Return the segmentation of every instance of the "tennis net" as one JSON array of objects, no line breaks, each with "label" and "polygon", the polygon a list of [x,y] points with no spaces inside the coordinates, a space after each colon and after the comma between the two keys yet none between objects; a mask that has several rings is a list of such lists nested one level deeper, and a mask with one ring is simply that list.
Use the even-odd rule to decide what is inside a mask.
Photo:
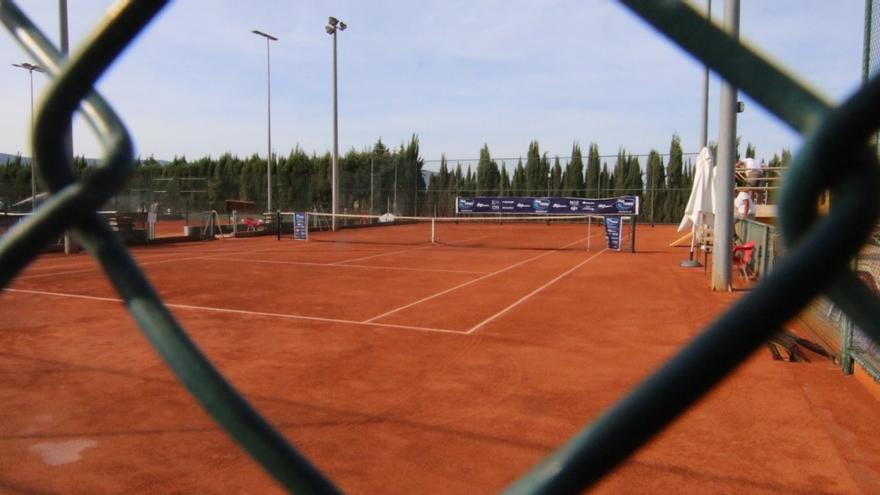
[{"label": "tennis net", "polygon": [[[335,215],[337,230],[332,230],[334,215],[325,213],[308,213],[308,240],[323,242],[381,244],[396,245],[438,245],[467,248],[525,249],[548,250],[598,250],[607,247],[603,217],[592,215],[506,216],[419,217],[384,215],[380,216],[339,214]],[[632,245],[633,233],[633,217],[621,217],[621,250],[629,251]],[[282,222],[285,232],[289,232],[293,213],[282,213]]]}]

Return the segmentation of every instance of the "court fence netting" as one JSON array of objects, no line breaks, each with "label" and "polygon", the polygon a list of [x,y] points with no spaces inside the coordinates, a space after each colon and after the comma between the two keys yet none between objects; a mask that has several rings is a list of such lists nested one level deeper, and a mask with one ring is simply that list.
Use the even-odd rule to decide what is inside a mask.
[{"label": "court fence netting", "polygon": [[[805,141],[791,163],[779,209],[786,254],[768,275],[664,365],[508,488],[509,493],[576,493],[594,485],[696,403],[819,294],[826,294],[874,342],[880,342],[880,302],[851,268],[853,258],[873,231],[880,211],[880,168],[871,138],[880,125],[880,79],[873,77],[847,100],[836,106],[742,43],[685,1],[621,0],[626,6],[804,137]],[[112,107],[92,87],[131,42],[165,6],[166,0],[123,1],[69,61],[11,0],[0,1],[0,21],[21,46],[54,79],[34,127],[34,150],[40,172],[52,193],[31,219],[0,239],[0,287],[6,287],[39,254],[39,248],[70,227],[100,263],[146,337],[177,376],[210,415],[284,487],[298,493],[339,493],[333,482],[265,420],[218,372],[167,309],[125,247],[96,211],[124,186],[134,164],[132,139]],[[107,154],[95,171],[77,183],[64,142],[74,112],[81,107]],[[816,198],[830,188],[834,206],[826,216],[816,214]]]},{"label": "court fence netting", "polygon": [[[880,381],[880,348],[863,329],[853,322],[831,298],[824,296],[818,296],[799,315],[798,320],[805,331],[825,349],[845,373],[852,373],[856,363],[870,376]],[[754,243],[754,254],[749,271],[758,279],[768,276],[784,259],[786,251],[781,232],[777,226],[752,220],[741,220],[737,228],[741,243]],[[880,294],[880,223],[878,224],[852,264],[859,279],[875,294]]]},{"label": "court fence netting", "polygon": [[[305,212],[309,241],[366,244],[406,245],[436,245],[465,248],[562,250],[579,250],[598,251],[609,245],[604,227],[605,217],[594,215],[515,215],[436,217],[414,217],[410,216],[337,214]],[[620,215],[620,240],[616,250],[634,252],[637,223],[635,216]],[[283,235],[293,234],[293,212],[281,212],[279,225]],[[337,230],[333,231],[334,219]]]}]

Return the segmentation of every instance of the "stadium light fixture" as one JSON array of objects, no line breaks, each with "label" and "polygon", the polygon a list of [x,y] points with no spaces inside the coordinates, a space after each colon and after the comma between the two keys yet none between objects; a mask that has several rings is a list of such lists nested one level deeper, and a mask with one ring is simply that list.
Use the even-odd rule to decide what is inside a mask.
[{"label": "stadium light fixture", "polygon": [[252,33],[266,38],[267,56],[267,129],[268,138],[267,161],[267,211],[272,211],[272,169],[271,165],[272,161],[271,130],[271,87],[270,41],[277,41],[278,38],[258,30],[251,30]]},{"label": "stadium light fixture", "polygon": [[[32,133],[33,131],[35,123],[34,119],[33,86],[33,72],[46,72],[42,67],[27,62],[11,64],[12,66],[29,71],[30,95],[31,130]],[[32,212],[35,211],[36,200],[35,157],[31,155],[31,200]]]},{"label": "stadium light fixture", "polygon": [[332,170],[331,179],[331,230],[337,231],[337,224],[336,219],[338,195],[338,116],[337,93],[337,31],[342,31],[348,28],[346,24],[331,16],[328,20],[325,30],[333,39],[333,138]]}]

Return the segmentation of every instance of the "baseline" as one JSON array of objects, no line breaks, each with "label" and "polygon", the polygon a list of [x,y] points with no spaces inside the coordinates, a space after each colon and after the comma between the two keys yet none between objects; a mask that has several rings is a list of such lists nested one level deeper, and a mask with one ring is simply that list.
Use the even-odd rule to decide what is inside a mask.
[{"label": "baseline", "polygon": [[[422,327],[394,324],[373,323],[361,321],[318,317],[290,314],[274,313],[213,307],[171,303],[163,304],[169,308],[187,310],[202,311],[253,316],[274,317],[273,318],[313,321],[327,323],[337,323],[373,327],[390,328],[424,332],[467,335],[465,331],[438,328]],[[21,289],[4,288],[2,292],[18,293],[87,300],[101,302],[124,303],[123,299],[66,293]]]}]

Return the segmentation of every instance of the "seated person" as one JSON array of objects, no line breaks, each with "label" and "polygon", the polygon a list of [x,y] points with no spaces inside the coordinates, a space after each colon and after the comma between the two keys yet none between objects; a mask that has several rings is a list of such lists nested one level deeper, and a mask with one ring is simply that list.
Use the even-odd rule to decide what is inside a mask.
[{"label": "seated person", "polygon": [[748,191],[743,190],[739,192],[734,201],[735,212],[734,233],[734,239],[737,240],[741,238],[736,231],[736,225],[742,223],[740,228],[745,234],[746,225],[741,221],[747,219],[753,219],[755,216],[755,207],[751,196]]}]

